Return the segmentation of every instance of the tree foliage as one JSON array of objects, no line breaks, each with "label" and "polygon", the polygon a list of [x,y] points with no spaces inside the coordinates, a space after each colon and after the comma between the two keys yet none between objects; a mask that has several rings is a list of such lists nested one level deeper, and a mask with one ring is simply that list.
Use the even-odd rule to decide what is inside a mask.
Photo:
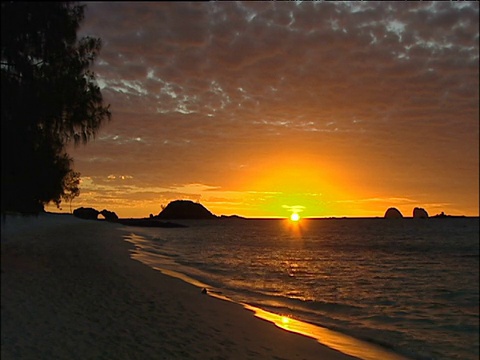
[{"label": "tree foliage", "polygon": [[62,199],[70,199],[73,190],[68,188],[68,176],[72,175],[72,160],[66,152],[66,146],[73,141],[75,145],[87,142],[94,137],[102,124],[111,117],[109,106],[104,106],[101,92],[95,80],[95,75],[90,69],[101,48],[101,39],[89,37],[77,39],[77,31],[84,17],[84,6],[68,2],[1,2],[1,87],[2,155],[2,211],[7,210],[34,212],[41,210],[45,204],[54,201],[58,206]]}]

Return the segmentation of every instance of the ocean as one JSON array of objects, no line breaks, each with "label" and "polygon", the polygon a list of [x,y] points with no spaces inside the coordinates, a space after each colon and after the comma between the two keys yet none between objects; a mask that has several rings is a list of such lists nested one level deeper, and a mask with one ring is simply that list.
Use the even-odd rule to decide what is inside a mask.
[{"label": "ocean", "polygon": [[410,359],[422,360],[431,359],[479,359],[479,218],[413,219],[302,219],[297,223],[281,219],[234,219],[173,221],[189,227],[183,228],[126,228],[126,239],[137,246],[132,256],[154,268],[183,275],[199,286],[205,286],[211,294],[219,294],[237,302],[334,331],[384,348]]}]

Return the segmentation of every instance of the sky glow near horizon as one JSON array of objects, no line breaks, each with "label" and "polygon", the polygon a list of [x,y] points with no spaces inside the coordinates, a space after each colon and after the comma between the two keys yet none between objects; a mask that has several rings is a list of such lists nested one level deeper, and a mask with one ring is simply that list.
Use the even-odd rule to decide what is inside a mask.
[{"label": "sky glow near horizon", "polygon": [[103,46],[94,68],[106,104],[111,104],[112,118],[88,145],[68,148],[76,170],[82,173],[81,196],[73,201],[72,207],[86,206],[114,211],[121,217],[141,217],[159,213],[162,206],[175,199],[189,199],[200,202],[215,214],[276,217],[289,217],[293,211],[302,216],[382,216],[388,207],[395,206],[406,216],[411,216],[414,206],[424,207],[431,216],[438,213],[478,215],[479,193],[479,37],[478,28],[479,4],[474,2],[140,2],[99,3],[88,3],[79,36],[89,35],[102,38]]}]

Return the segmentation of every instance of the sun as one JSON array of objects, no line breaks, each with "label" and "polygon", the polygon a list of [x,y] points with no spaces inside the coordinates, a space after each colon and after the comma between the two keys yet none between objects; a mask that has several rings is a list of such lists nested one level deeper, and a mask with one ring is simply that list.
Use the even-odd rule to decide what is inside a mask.
[{"label": "sun", "polygon": [[300,217],[298,213],[292,213],[292,215],[290,217],[291,221],[292,221],[296,222],[300,220]]}]

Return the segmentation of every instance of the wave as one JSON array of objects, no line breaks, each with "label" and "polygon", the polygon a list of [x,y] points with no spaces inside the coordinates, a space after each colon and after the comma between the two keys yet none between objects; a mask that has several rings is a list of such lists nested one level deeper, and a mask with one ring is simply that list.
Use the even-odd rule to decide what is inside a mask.
[{"label": "wave", "polygon": [[365,230],[323,221],[317,223],[316,234],[311,233],[301,242],[281,238],[275,227],[262,225],[260,235],[255,235],[260,228],[259,224],[242,223],[242,228],[225,226],[220,230],[213,226],[202,226],[183,230],[180,238],[178,232],[169,234],[167,230],[149,230],[148,239],[138,239],[139,252],[147,255],[151,266],[164,267],[179,272],[208,285],[209,292],[222,294],[236,302],[247,304],[281,315],[288,315],[295,319],[337,331],[402,354],[415,360],[438,359],[476,359],[474,336],[478,333],[478,238],[465,235],[455,227],[448,229],[453,235],[429,225],[426,229],[414,227],[393,229],[373,227]]}]

